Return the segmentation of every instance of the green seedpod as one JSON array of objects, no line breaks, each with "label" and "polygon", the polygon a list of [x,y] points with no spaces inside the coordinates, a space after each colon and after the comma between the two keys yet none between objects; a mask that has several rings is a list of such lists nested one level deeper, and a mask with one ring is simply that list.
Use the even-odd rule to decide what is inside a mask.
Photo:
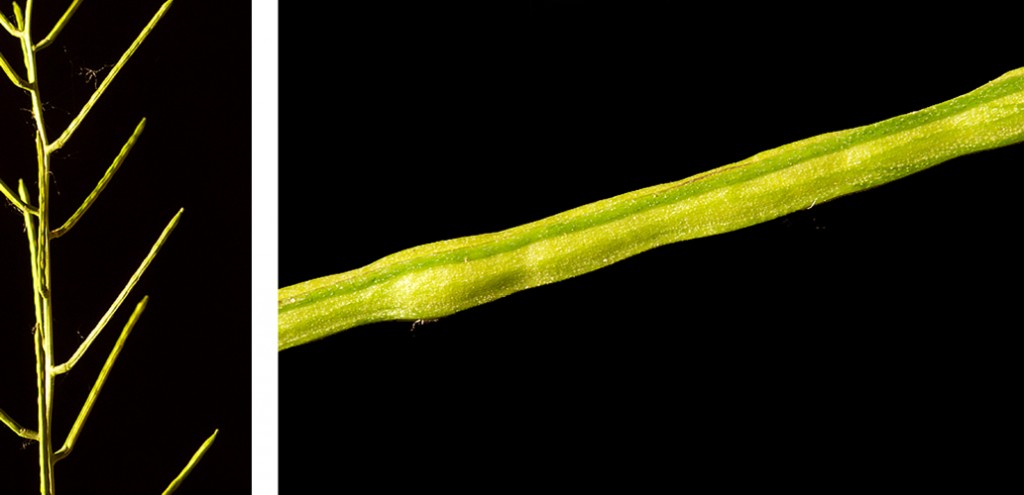
[{"label": "green seedpod", "polygon": [[1024,140],[1024,67],[1010,72],[966,94],[931,107],[869,125],[811,137],[756,154],[752,157],[674,182],[649,187],[606,199],[503,231],[436,242],[392,254],[362,268],[293,285],[279,290],[279,350],[301,345],[356,326],[388,320],[423,320],[443,317],[523,290],[575,277],[663,245],[737,230],[890,182],[963,155],[1014,144]]}]

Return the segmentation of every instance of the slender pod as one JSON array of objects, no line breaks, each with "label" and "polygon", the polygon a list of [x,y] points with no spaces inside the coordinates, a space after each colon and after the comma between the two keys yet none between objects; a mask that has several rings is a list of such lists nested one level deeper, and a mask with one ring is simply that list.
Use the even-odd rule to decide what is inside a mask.
[{"label": "slender pod", "polygon": [[866,126],[828,133],[791,143],[679,181],[633,191],[503,231],[426,244],[390,255],[362,268],[293,285],[279,290],[279,350],[301,345],[356,326],[380,321],[430,319],[449,315],[525,289],[563,280],[597,269],[658,246],[736,230],[910,175],[955,157],[1024,141],[1024,67],[1010,72],[966,94],[931,107]]}]

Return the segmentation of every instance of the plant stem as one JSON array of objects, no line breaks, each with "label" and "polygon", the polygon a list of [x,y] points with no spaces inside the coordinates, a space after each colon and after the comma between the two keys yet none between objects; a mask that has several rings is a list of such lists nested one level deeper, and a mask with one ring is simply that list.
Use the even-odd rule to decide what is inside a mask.
[{"label": "plant stem", "polygon": [[[20,35],[27,78],[26,80],[32,104],[32,112],[36,127],[37,168],[38,172],[38,211],[35,222],[36,235],[30,239],[30,252],[34,253],[32,267],[35,294],[36,324],[35,340],[36,344],[38,403],[38,430],[37,434],[40,470],[40,491],[42,495],[54,495],[54,455],[52,445],[52,422],[54,375],[53,368],[53,347],[52,302],[49,288],[51,283],[50,258],[49,196],[50,154],[47,150],[48,142],[37,75],[35,51],[31,37],[33,1],[28,0],[24,14],[24,25]],[[26,215],[26,230],[31,231],[33,226],[30,216]]]},{"label": "plant stem", "polygon": [[[37,156],[38,195],[34,206],[23,180],[19,180],[17,197],[7,184],[0,180],[0,191],[23,215],[29,251],[36,322],[33,331],[34,354],[36,358],[38,431],[27,430],[0,409],[0,421],[21,437],[37,441],[39,450],[40,490],[41,495],[55,495],[54,470],[55,463],[70,453],[127,338],[146,303],[145,297],[130,318],[108,358],[60,450],[55,452],[52,426],[55,377],[60,374],[68,372],[83,355],[138,281],[177,224],[183,210],[178,210],[139,267],[98,324],[67,362],[57,366],[54,354],[53,304],[51,296],[51,241],[68,232],[96,200],[123,162],[145,126],[144,117],[92,192],[70,218],[56,229],[51,229],[50,214],[50,181],[51,155],[67,141],[121,69],[171,5],[172,0],[166,0],[65,130],[52,143],[47,133],[43,112],[43,102],[39,88],[36,52],[51,43],[64,27],[82,1],[74,0],[43,40],[34,45],[31,34],[34,0],[26,0],[24,11],[16,1],[13,5],[16,21],[13,25],[0,13],[0,23],[8,33],[19,39],[25,68],[24,78],[15,71],[6,60],[0,57],[0,67],[16,86],[28,92],[31,102],[31,110],[36,130],[34,138]],[[204,444],[171,486],[172,491],[185,478],[212,443],[216,432]]]},{"label": "plant stem", "polygon": [[202,458],[212,445],[219,433],[219,429],[212,433],[197,450],[176,478],[168,486],[163,493],[163,495],[171,495],[176,491]]},{"label": "plant stem", "polygon": [[51,152],[61,148],[71,136],[126,63],[153,29],[172,4],[173,0],[166,0],[154,15],[129,47],[123,54],[90,97],[88,101],[53,143],[47,143],[46,151]]}]

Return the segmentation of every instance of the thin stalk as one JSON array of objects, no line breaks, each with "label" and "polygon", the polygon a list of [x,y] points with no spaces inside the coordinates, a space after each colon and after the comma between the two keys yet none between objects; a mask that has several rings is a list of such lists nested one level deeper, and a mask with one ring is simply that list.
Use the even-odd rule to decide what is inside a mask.
[{"label": "thin stalk", "polygon": [[59,461],[68,455],[74,447],[82,428],[90,413],[107,378],[131,331],[134,327],[145,308],[148,300],[148,295],[139,302],[122,331],[100,372],[94,385],[80,411],[78,416],[62,446],[54,455],[54,462]]},{"label": "thin stalk", "polygon": [[[0,410],[0,419],[12,429],[17,434],[21,437],[31,440],[39,440],[39,433],[21,426],[2,410]],[[33,220],[27,209],[22,209],[23,212],[30,252],[30,260],[35,260],[35,235],[33,229]],[[28,193],[23,180],[19,180],[19,198],[22,203],[28,204]],[[35,304],[35,308],[39,309],[36,277],[37,273],[32,269],[33,283],[33,291]],[[38,321],[40,316],[37,310],[36,316]],[[37,332],[34,328],[33,333]]]},{"label": "thin stalk", "polygon": [[37,367],[37,387],[40,391],[37,400],[37,413],[40,473],[40,494],[45,495],[54,495],[54,484],[51,438],[51,416],[47,414],[48,410],[46,396],[42,391],[50,380],[50,376],[46,367],[44,356],[44,348],[42,332],[37,329],[34,333],[34,344]]},{"label": "thin stalk", "polygon": [[0,408],[0,422],[6,425],[16,434],[20,437],[30,440],[37,440],[37,433],[34,431],[22,426],[4,411]]},{"label": "thin stalk", "polygon": [[62,16],[53,27],[48,35],[42,40],[35,44],[35,50],[38,51],[51,44],[53,40],[57,37],[81,3],[81,0],[74,0]]},{"label": "thin stalk", "polygon": [[220,429],[215,429],[212,435],[206,439],[183,469],[164,491],[162,495],[170,495],[175,492],[184,480],[191,472],[212,445]]},{"label": "thin stalk", "polygon": [[[34,261],[36,258],[36,248],[34,220],[26,211],[23,216],[24,216],[25,229],[27,237],[29,249],[30,264],[34,267]],[[39,311],[41,304],[38,300],[40,294],[38,277],[38,273],[34,268],[31,273],[33,284],[33,297],[37,327],[40,320],[41,322],[41,314]],[[19,180],[19,197],[24,202],[28,203],[28,192],[23,180]]]},{"label": "thin stalk", "polygon": [[51,152],[60,149],[71,136],[116,76],[166,12],[174,0],[167,0],[152,18],[135,40],[116,63],[94,92],[75,118],[70,122],[68,126],[54,142],[48,145],[47,152]]},{"label": "thin stalk", "polygon": [[23,31],[25,28],[25,24],[21,9],[18,3],[14,0],[12,7],[14,12],[16,24],[15,25],[17,31]]},{"label": "thin stalk", "polygon": [[14,85],[24,90],[29,90],[30,88],[28,82],[21,78],[5,58],[0,53],[0,67],[5,73]]},{"label": "thin stalk", "polygon": [[[34,0],[26,0],[24,10],[17,2],[13,2],[14,24],[0,14],[0,23],[7,32],[20,40],[26,76],[22,78],[4,57],[0,56],[0,67],[14,85],[28,92],[36,131],[34,138],[37,155],[37,198],[35,207],[23,180],[19,180],[17,197],[7,184],[0,180],[0,191],[23,215],[28,243],[36,322],[33,328],[33,343],[36,360],[37,388],[37,431],[25,428],[0,409],[0,421],[21,437],[39,442],[40,490],[41,495],[55,495],[54,468],[56,462],[69,455],[126,340],[149,299],[144,298],[133,312],[105,363],[60,450],[53,452],[53,394],[56,375],[69,371],[86,351],[135,285],[177,224],[183,210],[177,212],[99,323],[67,362],[59,366],[54,366],[53,304],[51,290],[51,240],[60,237],[71,229],[92,205],[120,167],[144,128],[145,118],[141,121],[97,185],[71,217],[57,229],[51,229],[50,213],[51,207],[50,181],[51,155],[67,141],[117,74],[169,8],[173,0],[165,2],[118,61],[77,115],[56,141],[51,142],[47,133],[39,84],[36,53],[52,43],[81,4],[81,0],[74,0],[45,37],[34,45],[31,34]],[[173,491],[187,475],[209,447],[215,436],[214,432],[168,489]]]},{"label": "thin stalk", "polygon": [[10,202],[22,212],[34,214],[38,214],[38,209],[23,201],[14,195],[13,191],[9,187],[9,186],[0,179],[0,193],[7,197]]},{"label": "thin stalk", "polygon": [[50,233],[51,238],[57,238],[67,233],[81,218],[88,210],[105,188],[124,161],[139,137],[145,126],[146,120],[144,117],[137,126],[135,130],[107,170],[94,189],[86,198],[80,206],[62,226],[54,230]]},{"label": "thin stalk", "polygon": [[184,209],[179,209],[178,213],[173,217],[156,241],[148,254],[103,316],[94,328],[67,362],[53,368],[54,374],[61,374],[71,370],[92,344],[143,274],[178,223]]},{"label": "thin stalk", "polygon": [[10,34],[16,37],[20,35],[18,31],[3,14],[0,14],[0,25]]},{"label": "thin stalk", "polygon": [[[38,181],[38,212],[35,223],[36,231],[34,245],[33,276],[37,297],[34,298],[37,318],[36,331],[37,384],[38,392],[38,436],[40,471],[40,491],[42,495],[54,495],[54,454],[52,444],[53,391],[55,380],[53,369],[53,347],[52,302],[49,288],[51,284],[50,228],[49,223],[50,153],[46,150],[48,143],[42,100],[39,89],[36,59],[31,38],[31,26],[33,10],[33,0],[27,0],[23,18],[16,6],[16,15],[19,21],[21,44],[26,69],[28,89],[32,104],[32,112],[36,126],[36,138]],[[31,231],[31,225],[26,223],[26,229]]]}]

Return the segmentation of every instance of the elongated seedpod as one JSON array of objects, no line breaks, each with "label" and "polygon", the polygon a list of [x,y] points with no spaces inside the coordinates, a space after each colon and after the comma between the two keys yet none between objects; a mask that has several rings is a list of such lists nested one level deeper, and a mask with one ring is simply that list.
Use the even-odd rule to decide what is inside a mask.
[{"label": "elongated seedpod", "polygon": [[938,105],[870,125],[812,137],[757,154],[753,157],[675,182],[645,188],[570,210],[544,219],[499,232],[436,242],[399,252],[359,269],[279,289],[279,350],[310,342],[352,327],[378,321],[433,319],[486,303],[518,291],[574,277],[662,245],[727,232],[767,221],[838,197],[881,185],[962,155],[1024,141],[1024,67],[1008,73],[971,92]]}]

